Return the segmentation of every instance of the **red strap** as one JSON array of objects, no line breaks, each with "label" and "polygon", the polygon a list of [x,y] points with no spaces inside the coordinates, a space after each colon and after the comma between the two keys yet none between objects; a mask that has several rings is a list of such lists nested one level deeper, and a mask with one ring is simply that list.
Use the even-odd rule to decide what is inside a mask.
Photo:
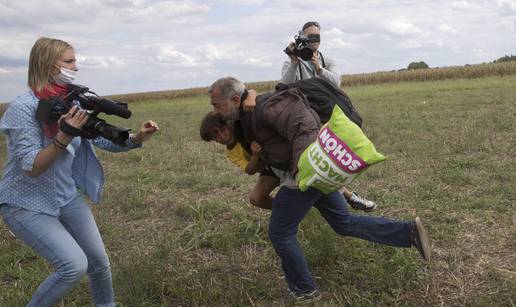
[{"label": "red strap", "polygon": [[[35,95],[39,100],[44,99],[56,96],[63,96],[67,93],[67,89],[66,85],[52,84],[39,91],[32,89]],[[57,123],[43,123],[43,132],[46,137],[51,139],[55,137],[55,136],[59,130],[59,127]]]}]

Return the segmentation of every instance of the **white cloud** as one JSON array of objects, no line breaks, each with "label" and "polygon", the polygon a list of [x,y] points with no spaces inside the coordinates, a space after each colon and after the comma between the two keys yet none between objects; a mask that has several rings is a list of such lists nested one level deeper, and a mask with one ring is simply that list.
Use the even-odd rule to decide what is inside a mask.
[{"label": "white cloud", "polygon": [[212,61],[216,63],[230,63],[237,64],[241,63],[250,64],[255,60],[249,60],[252,58],[261,58],[264,56],[253,56],[256,54],[261,55],[260,48],[253,48],[246,45],[246,42],[241,42],[237,40],[231,44],[209,44],[200,46],[194,49],[200,54],[200,56],[207,61]]},{"label": "white cloud", "polygon": [[496,1],[500,15],[505,16],[516,15],[516,0],[498,0]]},{"label": "white cloud", "polygon": [[236,5],[252,5],[261,4],[265,3],[265,0],[221,0],[220,2],[225,4]]},{"label": "white cloud", "polygon": [[398,47],[402,49],[414,49],[421,48],[425,45],[423,43],[417,40],[404,40],[398,44]]},{"label": "white cloud", "polygon": [[344,32],[338,28],[334,27],[327,31],[322,31],[322,35],[327,36],[325,35],[332,36],[340,36],[344,34]]},{"label": "white cloud", "polygon": [[411,23],[406,21],[400,20],[391,20],[383,23],[381,26],[390,33],[392,34],[399,35],[405,35],[418,34],[422,32],[422,30],[415,26]]},{"label": "white cloud", "polygon": [[0,68],[0,74],[7,74],[11,72],[11,71],[6,69]]},{"label": "white cloud", "polygon": [[155,58],[157,61],[159,63],[166,66],[171,66],[173,65],[183,67],[194,67],[200,65],[195,58],[191,56],[177,50],[171,45],[164,45],[160,46],[157,54]]},{"label": "white cloud", "polygon": [[89,55],[87,56],[83,56],[78,54],[77,57],[76,55],[79,68],[83,67],[86,68],[118,68],[125,67],[126,65],[125,61],[121,59],[118,59],[112,56],[108,56],[106,57]]},{"label": "white cloud", "polygon": [[450,26],[446,24],[442,24],[438,27],[441,32],[451,34],[455,34],[457,31],[453,28]]},{"label": "white cloud", "polygon": [[326,49],[331,48],[339,48],[337,49],[352,48],[353,46],[353,44],[349,42],[347,42],[339,38],[335,38],[333,39],[332,39],[328,42],[326,42],[327,46]]},{"label": "white cloud", "polygon": [[267,2],[263,0],[216,0],[208,1],[186,0],[0,0],[0,68],[10,73],[0,73],[0,101],[9,100],[26,89],[26,70],[30,49],[37,38],[43,36],[60,38],[71,43],[77,51],[81,82],[103,94],[190,87],[207,85],[223,74],[239,76],[246,82],[279,79],[281,66],[286,57],[282,51],[300,27],[308,20],[318,20],[322,27],[321,50],[348,73],[398,69],[404,67],[413,59],[423,60],[435,66],[471,64],[491,61],[516,50],[515,29],[515,0],[396,1],[306,0],[280,0]]},{"label": "white cloud", "polygon": [[0,39],[0,54],[5,57],[23,59],[29,56],[30,49],[33,46],[29,43],[20,41],[20,39],[28,39],[26,38],[18,37],[18,40],[14,35],[5,39]]},{"label": "white cloud", "polygon": [[152,5],[144,3],[120,10],[117,14],[120,16],[123,21],[134,22],[146,22],[160,20],[173,21],[169,18],[182,17],[186,15],[203,14],[209,12],[210,9],[208,5],[187,1],[161,1]]},{"label": "white cloud", "polygon": [[28,0],[26,1],[3,1],[0,4],[0,17],[5,22],[9,22],[13,24],[31,26],[51,23],[76,22],[81,22],[94,19],[96,15],[103,6],[100,5],[101,1],[87,1],[87,3],[80,3],[80,1],[70,1],[62,0],[46,1]]},{"label": "white cloud", "polygon": [[509,20],[500,20],[494,25],[497,30],[501,32],[514,32],[516,29],[516,20],[511,21]]},{"label": "white cloud", "polygon": [[263,58],[259,58],[249,57],[244,60],[243,63],[249,66],[260,68],[268,68],[273,66],[273,63],[267,61]]},{"label": "white cloud", "polygon": [[208,60],[212,61],[225,60],[229,59],[231,57],[228,51],[213,44],[209,44],[198,48],[196,49],[205,55],[203,56]]},{"label": "white cloud", "polygon": [[482,59],[490,58],[488,59],[493,60],[502,56],[504,55],[499,55],[494,53],[490,50],[485,49],[481,48],[476,48],[472,50],[472,57],[478,61],[485,61]]},{"label": "white cloud", "polygon": [[471,1],[462,0],[460,1],[453,1],[452,4],[452,8],[458,10],[465,10],[474,8],[478,7],[476,4],[471,2]]}]

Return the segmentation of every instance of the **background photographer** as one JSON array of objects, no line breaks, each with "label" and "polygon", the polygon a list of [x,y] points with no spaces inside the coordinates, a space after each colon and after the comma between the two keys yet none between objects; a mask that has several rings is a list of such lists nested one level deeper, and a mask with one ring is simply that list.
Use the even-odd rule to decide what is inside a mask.
[{"label": "background photographer", "polygon": [[293,83],[300,80],[316,77],[324,79],[337,88],[340,87],[342,80],[340,73],[336,71],[336,64],[332,59],[322,55],[322,53],[318,50],[320,45],[320,26],[318,22],[310,21],[304,24],[300,33],[304,35],[308,38],[314,38],[305,44],[308,47],[313,50],[313,55],[311,59],[304,60],[292,53],[296,45],[295,41],[290,43],[286,51],[290,59],[284,62],[281,74],[281,82],[287,84]]},{"label": "background photographer", "polygon": [[56,270],[43,281],[33,295],[27,306],[53,306],[87,273],[89,278],[92,295],[96,306],[115,306],[110,265],[99,231],[91,211],[79,191],[85,194],[96,204],[100,201],[104,180],[102,167],[94,152],[93,145],[112,152],[119,152],[139,147],[159,129],[155,122],[145,121],[140,130],[125,140],[124,147],[102,137],[91,139],[71,135],[62,131],[61,126],[65,121],[69,128],[81,129],[88,121],[90,114],[76,105],[70,108],[58,121],[44,123],[35,118],[40,100],[66,95],[69,91],[67,85],[73,82],[77,72],[75,52],[71,45],[61,40],[42,37],[37,40],[32,48],[29,59],[28,80],[29,91],[18,97],[11,103],[0,121],[0,131],[6,134],[8,143],[8,158],[0,184],[0,213],[8,227],[18,238],[49,262]]},{"label": "background photographer", "polygon": [[[320,78],[325,80],[337,88],[340,87],[342,79],[340,73],[334,71],[335,67],[334,61],[327,57],[323,57],[322,53],[318,50],[320,43],[320,26],[318,22],[314,21],[309,21],[303,25],[302,30],[296,38],[296,42],[291,42],[285,51],[290,58],[290,60],[285,61],[282,70],[281,83],[290,84],[305,79],[316,78]],[[351,207],[358,210],[363,210],[367,212],[376,209],[377,205],[376,203],[361,196],[356,192],[350,191],[344,187],[340,190]],[[307,53],[312,55],[310,60],[302,59]],[[308,50],[303,50],[303,48],[309,48],[312,52]]]}]

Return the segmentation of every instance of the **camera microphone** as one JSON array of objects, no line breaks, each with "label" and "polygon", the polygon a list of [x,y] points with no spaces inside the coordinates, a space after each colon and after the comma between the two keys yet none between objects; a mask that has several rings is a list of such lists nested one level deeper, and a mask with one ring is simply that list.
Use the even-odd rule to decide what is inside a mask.
[{"label": "camera microphone", "polygon": [[127,107],[127,103],[120,102],[112,100],[105,98],[90,96],[89,99],[95,101],[101,111],[109,115],[116,115],[123,118],[128,119],[131,117],[132,113]]},{"label": "camera microphone", "polygon": [[127,104],[122,102],[114,101],[109,99],[96,96],[79,94],[75,97],[80,103],[83,108],[97,112],[102,112],[109,115],[115,115],[127,119],[131,117],[131,111],[127,108]]}]

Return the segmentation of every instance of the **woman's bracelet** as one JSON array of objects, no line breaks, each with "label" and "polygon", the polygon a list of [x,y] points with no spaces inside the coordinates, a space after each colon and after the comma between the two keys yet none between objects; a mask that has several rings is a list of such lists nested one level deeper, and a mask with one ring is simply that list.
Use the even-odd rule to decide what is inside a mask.
[{"label": "woman's bracelet", "polygon": [[52,143],[56,148],[57,149],[65,150],[67,148],[61,145],[60,144],[59,142],[54,139],[52,142]]},{"label": "woman's bracelet", "polygon": [[63,149],[67,147],[67,145],[66,145],[61,142],[56,138],[52,139],[63,148]]}]

